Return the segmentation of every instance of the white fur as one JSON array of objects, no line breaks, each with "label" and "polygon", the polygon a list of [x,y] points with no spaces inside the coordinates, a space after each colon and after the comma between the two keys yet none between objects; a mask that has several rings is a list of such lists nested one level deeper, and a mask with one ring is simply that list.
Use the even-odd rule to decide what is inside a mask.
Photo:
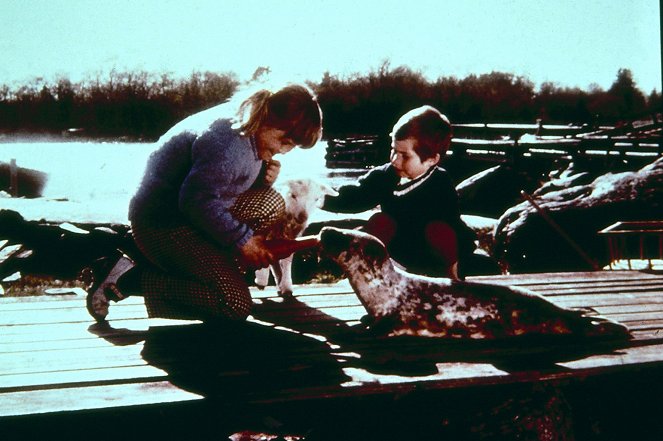
[{"label": "white fur", "polygon": [[[283,222],[279,223],[269,237],[292,239],[300,237],[308,225],[311,214],[323,205],[325,195],[336,196],[337,192],[325,184],[307,178],[305,179],[291,179],[275,185],[275,189],[282,195],[285,201],[285,218]],[[277,265],[272,265],[271,269],[276,283],[281,294],[292,294],[293,288],[291,271],[293,255],[279,261]],[[255,271],[255,285],[262,290],[269,282],[269,269],[265,268]]]}]

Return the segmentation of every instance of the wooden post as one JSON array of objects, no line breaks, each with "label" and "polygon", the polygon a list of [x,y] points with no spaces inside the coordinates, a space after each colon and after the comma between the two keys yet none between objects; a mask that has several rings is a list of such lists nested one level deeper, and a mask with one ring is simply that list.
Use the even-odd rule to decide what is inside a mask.
[{"label": "wooden post", "polygon": [[9,184],[10,182],[9,189],[9,194],[13,197],[18,197],[18,173],[16,163],[16,159],[12,158],[10,161],[9,170]]}]

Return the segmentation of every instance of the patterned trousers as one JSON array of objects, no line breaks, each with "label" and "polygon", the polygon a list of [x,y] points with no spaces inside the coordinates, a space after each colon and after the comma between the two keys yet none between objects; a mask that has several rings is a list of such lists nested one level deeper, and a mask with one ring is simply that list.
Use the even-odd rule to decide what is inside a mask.
[{"label": "patterned trousers", "polygon": [[[237,320],[244,320],[250,313],[252,301],[245,277],[237,262],[235,247],[223,248],[200,232],[186,225],[169,228],[154,228],[137,222],[132,225],[134,239],[141,252],[152,264],[144,268],[141,277],[141,288],[145,298],[145,304],[150,317],[182,319],[197,319],[207,321],[221,318]],[[271,188],[263,189],[252,189],[239,196],[231,210],[234,217],[250,226],[254,233],[264,235],[284,216],[285,206],[283,198]]]}]

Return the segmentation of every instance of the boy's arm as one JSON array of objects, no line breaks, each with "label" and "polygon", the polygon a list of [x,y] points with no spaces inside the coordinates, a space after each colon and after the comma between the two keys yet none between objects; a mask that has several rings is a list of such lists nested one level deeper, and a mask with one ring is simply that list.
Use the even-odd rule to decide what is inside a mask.
[{"label": "boy's arm", "polygon": [[359,178],[358,183],[344,186],[337,189],[338,196],[326,196],[322,209],[326,211],[345,213],[360,213],[374,208],[379,205],[381,191],[386,184],[385,173],[382,167],[376,168]]}]

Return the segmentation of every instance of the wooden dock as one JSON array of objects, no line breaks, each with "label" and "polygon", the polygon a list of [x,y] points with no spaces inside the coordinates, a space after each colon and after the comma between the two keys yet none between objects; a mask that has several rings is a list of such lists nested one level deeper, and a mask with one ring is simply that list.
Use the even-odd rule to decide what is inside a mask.
[{"label": "wooden dock", "polygon": [[195,322],[148,319],[141,297],[133,297],[112,306],[108,324],[97,324],[86,314],[83,291],[39,297],[0,297],[0,439],[131,439],[139,434],[142,439],[223,439],[229,433],[250,428],[303,434],[312,428],[326,427],[328,432],[358,433],[378,427],[390,433],[409,424],[408,431],[455,431],[469,416],[489,434],[506,428],[490,428],[484,420],[507,402],[531,404],[542,395],[545,410],[564,402],[577,439],[594,439],[591,434],[629,434],[635,439],[661,439],[663,424],[660,420],[663,365],[663,275],[633,271],[601,271],[595,272],[473,277],[475,281],[526,286],[567,307],[586,308],[627,325],[634,336],[630,342],[615,342],[525,339],[506,342],[468,342],[370,336],[358,321],[366,313],[347,283],[297,286],[294,299],[282,300],[273,289],[253,290],[255,311],[247,324],[211,327]]}]

